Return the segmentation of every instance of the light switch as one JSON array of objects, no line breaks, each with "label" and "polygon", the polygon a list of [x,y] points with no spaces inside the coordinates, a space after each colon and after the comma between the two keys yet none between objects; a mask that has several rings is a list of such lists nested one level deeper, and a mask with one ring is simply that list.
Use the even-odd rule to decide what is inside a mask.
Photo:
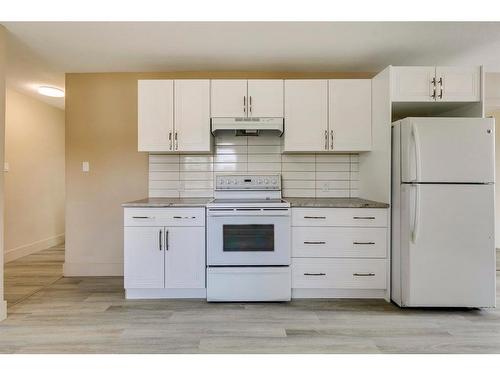
[{"label": "light switch", "polygon": [[4,162],[4,172],[9,172],[10,167],[8,162]]},{"label": "light switch", "polygon": [[89,162],[87,161],[83,161],[82,164],[82,171],[85,172],[89,172],[90,168]]}]

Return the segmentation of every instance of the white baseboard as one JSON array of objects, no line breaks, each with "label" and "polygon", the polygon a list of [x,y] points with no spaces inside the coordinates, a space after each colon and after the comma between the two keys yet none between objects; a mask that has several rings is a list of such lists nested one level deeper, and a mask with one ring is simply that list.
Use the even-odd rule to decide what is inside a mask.
[{"label": "white baseboard", "polygon": [[5,320],[7,316],[7,302],[5,301],[0,301],[0,321]]},{"label": "white baseboard", "polygon": [[386,299],[386,290],[372,289],[340,289],[318,288],[293,288],[292,291],[292,299],[297,298],[363,298]]},{"label": "white baseboard", "polygon": [[130,288],[125,290],[126,299],[178,299],[182,298],[201,299],[206,299],[206,288],[181,288],[169,289],[165,288],[157,289],[142,289]]},{"label": "white baseboard", "polygon": [[29,255],[34,253],[48,248],[54,246],[64,243],[65,239],[65,234],[64,233],[48,238],[37,241],[30,244],[24,245],[11,249],[7,249],[4,254],[4,262],[7,263],[19,258]]},{"label": "white baseboard", "polygon": [[65,277],[72,277],[95,276],[123,276],[123,263],[71,263],[65,262],[63,268],[63,273]]}]

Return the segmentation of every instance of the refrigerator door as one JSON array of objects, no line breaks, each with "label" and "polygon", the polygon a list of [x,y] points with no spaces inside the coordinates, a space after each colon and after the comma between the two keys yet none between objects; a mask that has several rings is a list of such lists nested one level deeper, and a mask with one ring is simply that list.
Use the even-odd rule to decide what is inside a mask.
[{"label": "refrigerator door", "polygon": [[495,124],[493,119],[486,118],[408,118],[401,121],[401,182],[410,182],[486,183],[494,181],[494,134]]},{"label": "refrigerator door", "polygon": [[437,307],[495,307],[495,256],[494,233],[494,185],[401,184],[402,210],[401,225],[401,305],[406,306]]}]

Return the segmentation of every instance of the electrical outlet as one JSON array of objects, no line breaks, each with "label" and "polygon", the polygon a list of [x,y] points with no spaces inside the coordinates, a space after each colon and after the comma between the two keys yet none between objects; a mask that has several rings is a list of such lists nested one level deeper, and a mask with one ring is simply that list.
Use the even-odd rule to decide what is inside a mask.
[{"label": "electrical outlet", "polygon": [[90,166],[88,161],[83,161],[82,164],[82,171],[85,172],[89,172],[90,170]]},{"label": "electrical outlet", "polygon": [[8,162],[4,162],[4,172],[9,172],[10,167]]}]

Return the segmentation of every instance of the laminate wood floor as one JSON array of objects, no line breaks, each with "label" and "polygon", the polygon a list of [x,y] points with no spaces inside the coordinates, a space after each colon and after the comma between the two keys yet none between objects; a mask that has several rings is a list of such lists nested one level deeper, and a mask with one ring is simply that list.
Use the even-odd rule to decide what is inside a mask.
[{"label": "laminate wood floor", "polygon": [[295,300],[289,303],[208,303],[198,300],[152,300],[128,301],[124,299],[123,279],[118,277],[90,277],[86,278],[61,278],[8,308],[8,318],[0,324],[0,352],[5,353],[500,353],[500,309],[477,310],[457,309],[401,309],[382,300]]},{"label": "laminate wood floor", "polygon": [[64,250],[64,244],[63,244],[17,259],[4,265],[4,287],[5,299],[9,305],[15,304],[46,286],[54,282],[63,276]]}]

